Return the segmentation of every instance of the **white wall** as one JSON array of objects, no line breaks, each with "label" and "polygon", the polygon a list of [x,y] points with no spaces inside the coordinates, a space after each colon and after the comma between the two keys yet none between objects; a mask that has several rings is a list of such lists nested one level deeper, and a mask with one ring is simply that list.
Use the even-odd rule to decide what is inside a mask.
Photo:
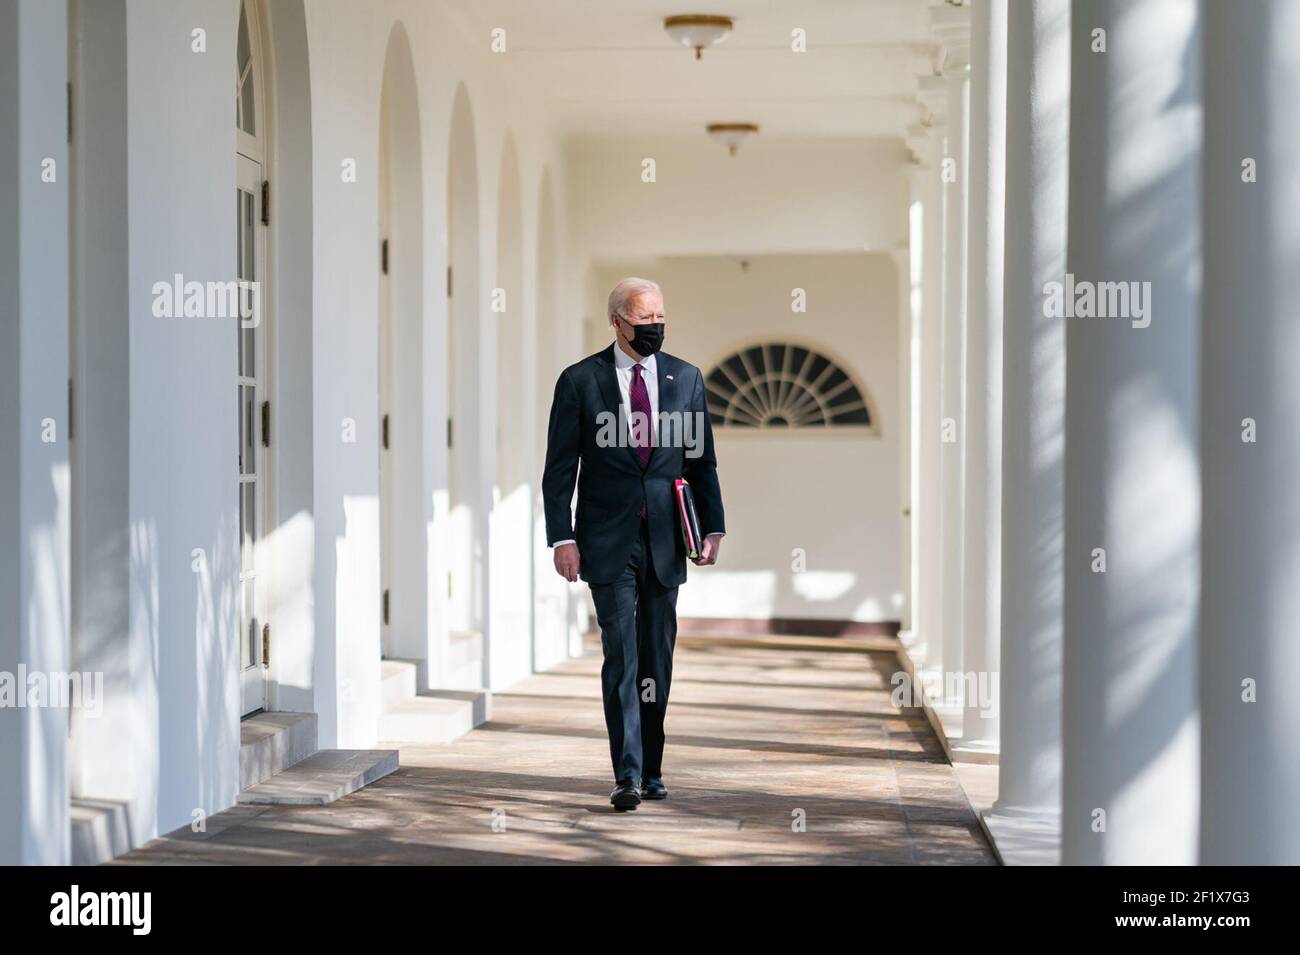
[{"label": "white wall", "polygon": [[[740,349],[763,342],[790,342],[811,347],[840,364],[868,393],[880,434],[865,434],[863,430],[715,431],[728,531],[717,567],[689,569],[690,579],[679,594],[678,612],[682,617],[809,618],[879,622],[897,620],[900,583],[900,500],[899,314],[896,265],[888,254],[753,256],[746,272],[733,257],[669,257],[599,269],[599,285],[608,289],[631,268],[663,286],[668,324],[665,350],[698,365],[706,375],[717,362]],[[792,289],[806,290],[807,313],[791,312]],[[588,351],[604,346],[613,333],[594,328]],[[807,564],[801,573],[792,569],[793,552],[801,547]]]},{"label": "white wall", "polygon": [[[890,250],[907,236],[907,188],[901,172],[905,157],[900,143],[886,140],[758,141],[743,146],[735,157],[702,136],[700,144],[658,143],[577,146],[569,152],[569,177],[574,246],[580,261],[661,254],[690,255]],[[642,182],[642,162],[654,158],[656,181]]]}]

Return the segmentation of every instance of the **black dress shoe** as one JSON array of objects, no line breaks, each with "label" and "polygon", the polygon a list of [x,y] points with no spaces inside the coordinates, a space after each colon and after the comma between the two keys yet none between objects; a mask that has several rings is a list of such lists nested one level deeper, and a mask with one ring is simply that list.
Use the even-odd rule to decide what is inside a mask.
[{"label": "black dress shoe", "polygon": [[668,792],[666,787],[660,778],[643,780],[641,787],[641,798],[648,800],[662,800],[667,798]]},{"label": "black dress shoe", "polygon": [[619,782],[610,795],[610,801],[616,811],[622,812],[635,810],[641,801],[640,795],[636,786],[631,780]]}]

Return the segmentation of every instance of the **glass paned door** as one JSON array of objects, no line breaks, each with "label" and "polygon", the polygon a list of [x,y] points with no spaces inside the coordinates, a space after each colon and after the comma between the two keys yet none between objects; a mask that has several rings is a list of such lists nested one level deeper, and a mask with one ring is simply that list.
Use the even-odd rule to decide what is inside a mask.
[{"label": "glass paned door", "polygon": [[238,341],[237,395],[239,423],[239,453],[238,458],[242,713],[251,712],[266,706],[266,686],[262,639],[264,595],[259,592],[259,547],[265,519],[265,475],[266,457],[262,443],[262,405],[265,389],[264,331],[261,324],[261,296],[244,283],[261,283],[264,267],[264,228],[261,221],[261,165],[239,154],[237,190],[237,276],[241,283],[241,314],[233,324]]},{"label": "glass paned door", "polygon": [[380,122],[379,203],[379,233],[381,240],[381,265],[379,277],[379,402],[381,437],[379,444],[380,516],[381,653],[383,657],[394,657],[392,622],[394,594],[392,587],[393,557],[393,508],[394,475],[391,448],[395,428],[399,423],[389,416],[392,410],[392,340],[392,295],[389,274],[392,268],[389,241],[389,224],[391,219],[389,160],[389,112],[386,99],[381,103]]}]

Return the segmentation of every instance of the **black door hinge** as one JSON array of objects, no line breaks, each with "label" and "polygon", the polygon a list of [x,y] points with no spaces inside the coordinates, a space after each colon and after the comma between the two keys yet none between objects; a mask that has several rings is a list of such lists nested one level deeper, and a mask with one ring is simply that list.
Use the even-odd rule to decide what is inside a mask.
[{"label": "black door hinge", "polygon": [[271,430],[270,401],[264,401],[261,406],[261,442],[264,447],[270,448]]},{"label": "black door hinge", "polygon": [[384,589],[382,597],[382,621],[384,625],[388,625],[390,617],[390,590]]},{"label": "black door hinge", "polygon": [[453,444],[453,425],[452,418],[448,416],[447,423],[447,447],[451,448]]},{"label": "black door hinge", "polygon": [[451,299],[453,286],[452,281],[453,271],[450,265],[447,268],[447,276],[446,280],[447,290],[447,297]]},{"label": "black door hinge", "polygon": [[389,272],[389,240],[386,238],[381,241],[381,272],[386,276]]},{"label": "black door hinge", "polygon": [[269,623],[265,623],[262,632],[262,663],[263,667],[269,667],[270,655],[271,629]]},{"label": "black door hinge", "polygon": [[264,180],[261,189],[261,221],[264,226],[269,226],[270,222],[269,208],[270,200],[270,191],[269,180]]},{"label": "black door hinge", "polygon": [[383,450],[388,450],[390,446],[389,431],[389,416],[386,412],[382,417],[381,422],[381,442]]}]

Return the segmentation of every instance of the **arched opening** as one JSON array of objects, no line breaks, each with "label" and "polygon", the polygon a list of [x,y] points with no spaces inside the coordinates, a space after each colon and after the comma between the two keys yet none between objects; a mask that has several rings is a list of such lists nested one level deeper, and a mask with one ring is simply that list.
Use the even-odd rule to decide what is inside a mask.
[{"label": "arched opening", "polygon": [[273,369],[268,388],[271,434],[267,493],[270,501],[263,565],[271,570],[269,620],[272,627],[272,650],[267,668],[269,709],[302,712],[326,706],[333,694],[316,694],[312,679],[304,678],[317,661],[314,582],[313,351],[313,204],[311,91],[305,11],[302,0],[263,2],[248,3],[248,11],[258,11],[264,43],[262,53],[266,76],[263,86],[270,104],[263,128],[271,150],[263,156],[268,181],[267,274],[274,278],[265,301],[274,320],[267,324],[268,357]]},{"label": "arched opening", "polygon": [[237,277],[255,283],[257,314],[239,321],[240,553],[242,710],[311,710],[316,703],[311,684],[298,677],[316,656],[311,573],[313,503],[312,424],[312,206],[310,84],[304,8],[300,2],[268,4],[260,0],[242,0],[236,42]]},{"label": "arched opening", "polygon": [[447,221],[448,251],[448,492],[449,516],[446,542],[448,558],[448,642],[441,685],[457,689],[486,688],[489,676],[488,650],[484,636],[487,587],[485,556],[488,535],[481,442],[481,409],[485,399],[494,397],[488,389],[492,378],[482,373],[481,349],[478,175],[474,126],[469,97],[463,84],[457,88],[453,105],[449,147]]},{"label": "arched opening", "polygon": [[497,227],[497,274],[492,296],[492,316],[496,324],[496,466],[491,529],[492,598],[490,635],[492,656],[491,687],[503,687],[525,676],[532,670],[530,589],[516,583],[531,577],[532,454],[528,431],[531,422],[527,398],[531,388],[532,369],[528,360],[534,328],[523,288],[523,245],[521,198],[517,157],[513,137],[507,136],[501,159]]},{"label": "arched opening", "polygon": [[275,517],[269,496],[271,457],[269,450],[271,422],[270,328],[272,284],[270,280],[267,236],[270,146],[267,131],[269,112],[268,73],[263,63],[264,23],[259,6],[247,0],[241,4],[237,32],[235,75],[237,278],[241,284],[240,316],[236,325],[238,341],[237,389],[239,414],[238,492],[239,538],[241,714],[267,708],[267,674],[265,664],[269,641],[270,587],[267,550],[260,545]]},{"label": "arched opening", "polygon": [[[534,412],[535,438],[532,465],[534,474],[541,474],[545,456],[547,421],[554,385],[563,364],[557,343],[556,266],[556,230],[554,201],[550,176],[548,169],[542,173],[538,199],[536,309],[536,399]],[[540,489],[534,500],[534,636],[533,657],[534,669],[542,671],[569,656],[569,586],[554,572],[550,550],[547,546]]]},{"label": "arched opening", "polygon": [[544,464],[546,447],[546,429],[552,388],[563,365],[556,338],[558,330],[556,298],[556,230],[554,200],[549,169],[544,169],[541,177],[538,204],[536,311],[537,345],[536,349],[538,402],[535,413],[536,431],[534,469],[539,474]]},{"label": "arched opening", "polygon": [[424,427],[423,416],[423,270],[421,146],[416,82],[409,40],[401,23],[393,27],[387,48],[380,107],[379,179],[379,403],[381,646],[384,657],[423,659],[426,654],[427,601],[425,528],[427,517],[423,484]]}]

